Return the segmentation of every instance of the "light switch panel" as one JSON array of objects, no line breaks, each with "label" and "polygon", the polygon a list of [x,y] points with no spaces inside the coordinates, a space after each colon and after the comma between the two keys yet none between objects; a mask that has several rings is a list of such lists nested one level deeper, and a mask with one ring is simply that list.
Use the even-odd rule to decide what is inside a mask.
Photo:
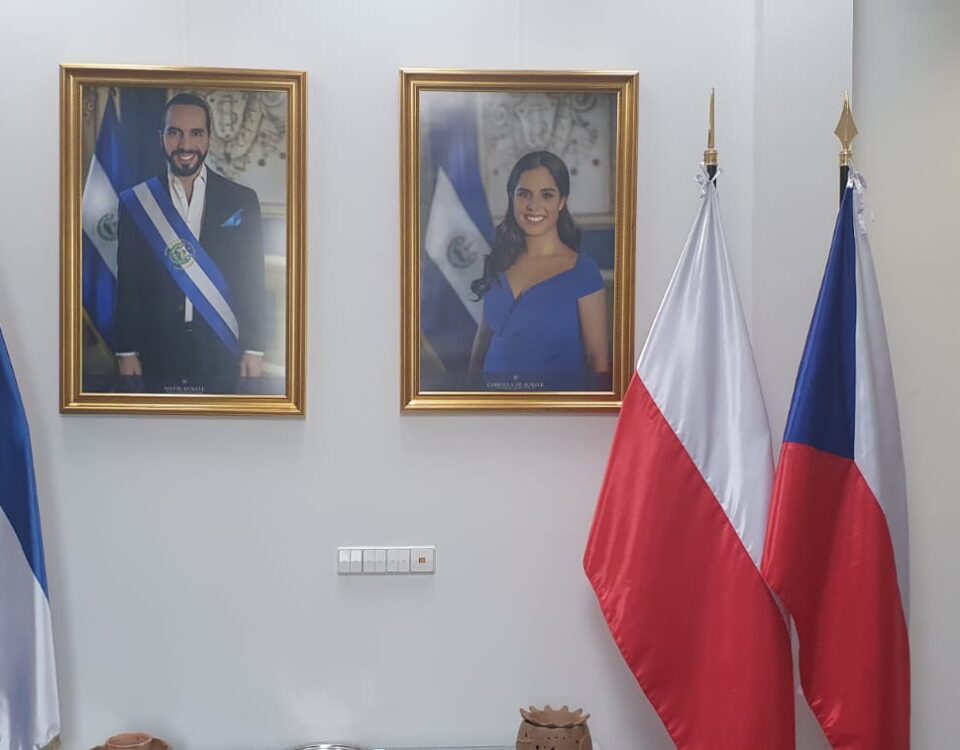
[{"label": "light switch panel", "polygon": [[336,569],[339,575],[371,575],[430,574],[436,572],[436,546],[420,547],[388,546],[380,547],[365,547],[341,547],[337,548]]}]

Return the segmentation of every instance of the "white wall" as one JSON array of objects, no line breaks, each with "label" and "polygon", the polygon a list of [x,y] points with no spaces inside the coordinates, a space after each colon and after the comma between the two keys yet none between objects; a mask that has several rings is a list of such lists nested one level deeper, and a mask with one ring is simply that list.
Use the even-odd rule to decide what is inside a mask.
[{"label": "white wall", "polygon": [[[603,750],[662,750],[672,745],[611,642],[579,564],[614,424],[611,416],[399,416],[397,71],[398,67],[633,69],[641,71],[636,305],[640,348],[695,210],[708,88],[717,87],[722,202],[775,433],[779,434],[829,240],[836,200],[835,123],[842,90],[851,80],[851,2],[710,1],[420,0],[129,3],[122,0],[46,1],[5,6],[0,41],[4,183],[0,186],[0,316],[31,420],[42,506],[67,748],[84,748],[123,728],[140,728],[170,739],[179,750],[273,750],[311,739],[349,739],[366,744],[511,743],[523,704],[550,702],[585,706]],[[58,62],[170,64],[307,69],[309,73],[308,418],[302,421],[70,416],[58,415],[58,69]],[[935,467],[946,465],[949,426],[957,422],[956,298],[948,286],[958,258],[946,243],[946,220],[918,237],[911,220],[938,204],[920,190],[925,182],[953,186],[958,150],[922,164],[899,102],[922,100],[939,149],[957,142],[943,108],[952,38],[942,20],[958,20],[944,0],[938,10],[906,11],[889,3],[858,20],[857,96],[863,158],[877,205],[891,208],[873,231],[901,395],[914,527],[914,674],[919,747],[942,747],[951,727],[948,702],[958,663],[949,639],[959,620],[956,601],[941,601],[957,565],[948,524],[958,517]],[[337,544],[438,544],[440,571],[435,577],[397,580],[337,578],[332,571]],[[801,748],[824,747],[814,727],[801,717]],[[915,45],[889,49],[884,41],[905,29]],[[930,34],[936,42],[917,55],[917,42]]]}]

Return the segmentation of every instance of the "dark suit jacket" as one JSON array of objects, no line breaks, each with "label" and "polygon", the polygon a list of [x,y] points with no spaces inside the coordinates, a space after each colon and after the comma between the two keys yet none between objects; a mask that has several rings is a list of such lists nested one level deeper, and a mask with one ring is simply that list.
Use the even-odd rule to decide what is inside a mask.
[{"label": "dark suit jacket", "polygon": [[[234,392],[239,372],[239,357],[231,352],[217,336],[198,310],[194,309],[192,330],[184,324],[185,296],[147,244],[133,218],[128,215],[121,202],[119,216],[118,272],[116,314],[116,344],[118,352],[139,352],[147,390],[162,390],[168,382],[203,386],[206,392]],[[255,192],[214,172],[208,167],[204,210],[199,241],[223,274],[230,292],[238,325],[241,350],[265,351],[267,344],[268,322],[265,318],[264,261],[259,202]],[[168,176],[159,176],[162,185],[168,186]]]}]

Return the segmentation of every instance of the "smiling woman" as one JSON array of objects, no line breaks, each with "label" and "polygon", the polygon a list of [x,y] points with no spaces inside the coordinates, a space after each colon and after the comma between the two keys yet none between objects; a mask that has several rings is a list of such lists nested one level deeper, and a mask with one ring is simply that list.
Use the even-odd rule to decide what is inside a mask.
[{"label": "smiling woman", "polygon": [[516,389],[518,381],[527,387],[551,390],[602,390],[610,387],[610,363],[604,282],[595,261],[579,252],[581,233],[566,205],[570,194],[569,169],[559,157],[547,150],[525,154],[512,169],[506,185],[508,208],[504,218],[497,228],[491,253],[484,260],[484,274],[471,285],[474,293],[483,298],[483,315],[474,340],[470,366],[471,372],[483,374],[483,388],[491,390]]}]

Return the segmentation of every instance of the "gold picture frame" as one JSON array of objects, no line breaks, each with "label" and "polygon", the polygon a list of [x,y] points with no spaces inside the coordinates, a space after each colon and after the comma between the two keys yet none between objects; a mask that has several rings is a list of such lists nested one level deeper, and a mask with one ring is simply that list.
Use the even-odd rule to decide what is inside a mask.
[{"label": "gold picture frame", "polygon": [[306,73],[298,71],[96,65],[61,65],[61,413],[92,413],[304,416],[305,410]]},{"label": "gold picture frame", "polygon": [[[638,73],[632,72],[477,71],[402,69],[400,73],[401,325],[401,411],[571,411],[614,412],[619,409],[633,370],[636,167]],[[520,196],[536,193],[554,201],[522,209]],[[544,174],[548,189],[528,189],[526,179]],[[558,228],[548,246],[534,238]],[[511,273],[520,280],[516,291]]]}]

